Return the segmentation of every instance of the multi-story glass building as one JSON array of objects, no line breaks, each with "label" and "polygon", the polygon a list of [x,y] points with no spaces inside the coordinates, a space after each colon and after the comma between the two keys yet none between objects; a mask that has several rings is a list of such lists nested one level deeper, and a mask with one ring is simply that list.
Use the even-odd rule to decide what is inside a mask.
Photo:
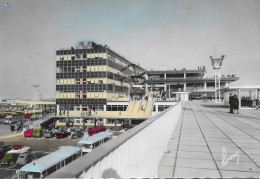
[{"label": "multi-story glass building", "polygon": [[129,94],[131,85],[137,83],[142,82],[142,78],[137,79],[134,77],[142,74],[145,70],[137,65],[134,64],[110,49],[106,46],[98,45],[93,42],[79,42],[75,48],[59,50],[56,51],[56,98],[57,110],[76,111],[88,110],[87,108],[94,110],[103,110],[108,101],[129,101]]}]

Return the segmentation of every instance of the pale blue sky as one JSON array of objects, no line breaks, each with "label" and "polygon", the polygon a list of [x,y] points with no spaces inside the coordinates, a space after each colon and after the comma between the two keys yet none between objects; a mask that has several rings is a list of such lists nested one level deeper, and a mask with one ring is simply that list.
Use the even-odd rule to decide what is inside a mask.
[{"label": "pale blue sky", "polygon": [[99,44],[107,44],[109,47],[135,63],[140,63],[142,67],[148,70],[153,69],[180,69],[184,67],[188,69],[195,69],[199,66],[205,65],[208,70],[208,76],[212,76],[213,72],[209,58],[210,55],[214,55],[214,48],[216,56],[226,55],[221,72],[225,74],[237,74],[242,78],[232,85],[251,85],[260,84],[259,78],[260,74],[260,40],[259,36],[260,28],[260,1],[245,0],[173,0],[169,1],[135,0],[130,1],[124,0],[93,0],[89,1],[85,0],[60,0],[56,1],[44,0],[8,0],[8,7],[4,6],[6,1],[0,0],[0,85],[0,97],[28,96],[32,91],[31,84],[39,84],[43,97],[54,97],[55,87],[55,51],[61,48],[69,48],[79,41],[87,41],[92,40]]}]

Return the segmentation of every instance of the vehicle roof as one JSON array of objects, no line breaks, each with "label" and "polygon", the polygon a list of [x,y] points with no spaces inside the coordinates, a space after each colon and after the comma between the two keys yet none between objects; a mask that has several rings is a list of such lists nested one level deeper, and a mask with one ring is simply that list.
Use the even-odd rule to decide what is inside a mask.
[{"label": "vehicle roof", "polygon": [[20,171],[29,172],[38,172],[40,173],[52,166],[66,159],[67,157],[72,155],[82,150],[78,147],[74,146],[61,146],[58,150],[51,153],[30,163],[23,166],[20,170]]},{"label": "vehicle roof", "polygon": [[78,143],[94,143],[104,138],[113,135],[109,132],[101,132],[96,134],[95,134],[89,137],[81,139]]},{"label": "vehicle roof", "polygon": [[14,149],[18,149],[24,146],[22,145],[13,145],[12,148]]},{"label": "vehicle roof", "polygon": [[98,130],[107,129],[103,126],[95,126],[97,127],[93,127],[88,130],[88,132],[93,132]]}]

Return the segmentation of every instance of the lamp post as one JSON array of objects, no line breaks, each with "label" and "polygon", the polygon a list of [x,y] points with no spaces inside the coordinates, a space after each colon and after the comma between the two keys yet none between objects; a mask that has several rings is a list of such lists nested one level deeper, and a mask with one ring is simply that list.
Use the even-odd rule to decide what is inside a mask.
[{"label": "lamp post", "polygon": [[221,79],[220,75],[220,71],[222,64],[223,58],[224,60],[225,55],[223,55],[219,58],[212,58],[214,57],[210,56],[211,61],[214,71],[215,77],[214,75],[215,81],[215,102],[217,102],[217,84],[218,82],[218,86],[219,98],[220,100],[220,77]]}]

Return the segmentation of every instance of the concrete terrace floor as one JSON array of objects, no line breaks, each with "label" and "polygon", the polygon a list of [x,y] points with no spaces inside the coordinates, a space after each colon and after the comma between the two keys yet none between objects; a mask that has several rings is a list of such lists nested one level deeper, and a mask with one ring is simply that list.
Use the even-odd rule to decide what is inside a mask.
[{"label": "concrete terrace floor", "polygon": [[158,173],[158,177],[260,177],[260,110],[246,109],[239,110],[240,114],[229,114],[229,109],[220,104],[211,102],[190,101],[185,103],[182,115],[168,144],[168,151],[164,153],[159,165]]}]

